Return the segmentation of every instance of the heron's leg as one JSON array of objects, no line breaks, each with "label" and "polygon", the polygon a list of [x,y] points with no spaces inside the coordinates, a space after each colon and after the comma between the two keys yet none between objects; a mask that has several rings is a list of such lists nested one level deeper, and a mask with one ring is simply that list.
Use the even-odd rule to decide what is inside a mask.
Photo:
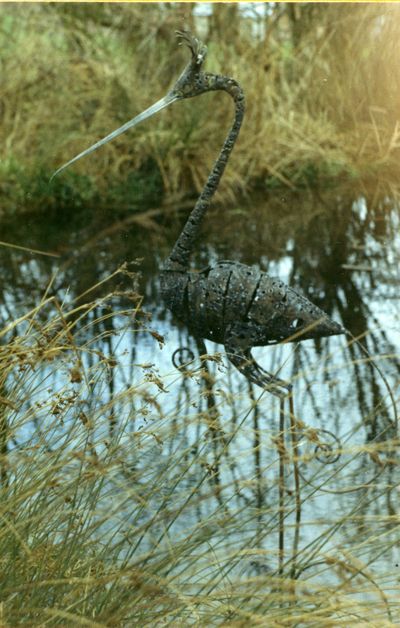
[{"label": "heron's leg", "polygon": [[197,346],[198,354],[199,352],[199,357],[202,355],[206,355],[207,353],[207,349],[204,341],[203,338],[199,337],[200,336],[195,336],[195,341]]},{"label": "heron's leg", "polygon": [[[224,431],[221,426],[220,420],[220,416],[214,393],[214,389],[215,379],[210,371],[206,360],[202,360],[201,378],[206,400],[207,408],[207,412],[205,416],[213,446],[214,452],[214,461],[211,470],[211,476],[215,490],[215,495],[221,506],[225,508],[223,500],[221,479],[220,474],[220,465],[221,451],[227,450],[227,439]],[[199,337],[195,337],[199,357],[208,353],[203,339]],[[221,450],[221,444],[224,448]]]},{"label": "heron's leg", "polygon": [[[214,388],[215,380],[209,368],[206,359],[202,363],[201,377],[204,388],[208,412],[207,415],[207,419],[209,423],[210,430],[214,435],[218,433],[223,434],[222,430],[219,423],[219,414],[214,393]],[[195,340],[198,350],[199,356],[205,355],[208,353],[203,339],[195,336]]]},{"label": "heron's leg", "polygon": [[251,382],[263,388],[269,392],[277,396],[282,397],[286,396],[290,392],[292,388],[291,384],[274,376],[263,369],[254,359],[249,348],[244,349],[238,345],[227,342],[225,344],[226,354],[231,363]]}]

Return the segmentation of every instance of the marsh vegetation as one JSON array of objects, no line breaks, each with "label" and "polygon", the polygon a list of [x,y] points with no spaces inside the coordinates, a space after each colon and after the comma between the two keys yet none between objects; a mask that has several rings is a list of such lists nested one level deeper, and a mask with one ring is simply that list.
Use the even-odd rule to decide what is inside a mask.
[{"label": "marsh vegetation", "polygon": [[206,10],[199,5],[137,5],[38,4],[4,5],[0,8],[0,36],[2,87],[0,114],[0,133],[3,138],[0,193],[2,212],[15,213],[51,208],[103,207],[110,211],[136,210],[162,196],[166,202],[177,203],[200,189],[223,138],[231,104],[222,95],[210,94],[165,112],[158,119],[124,136],[66,174],[49,189],[48,180],[55,168],[163,96],[186,62],[186,53],[177,47],[174,30],[186,26],[196,29],[209,46],[207,69],[234,76],[244,88],[248,103],[245,124],[220,190],[220,199],[231,199],[252,190],[274,186],[295,189],[302,186],[348,182],[352,185],[373,187],[380,193],[398,194],[400,80],[398,75],[400,10],[397,5],[351,4],[341,7],[330,4],[221,6]]},{"label": "marsh vegetation", "polygon": [[[204,16],[194,5],[82,5],[1,5],[3,90],[0,123],[6,139],[1,168],[2,220],[0,224],[1,295],[0,444],[0,625],[121,626],[394,626],[400,621],[398,420],[399,374],[399,234],[397,117],[398,79],[393,69],[398,47],[396,6],[264,5],[242,14],[236,5],[220,5]],[[160,301],[158,271],[209,168],[224,134],[227,111],[208,96],[186,108],[184,103],[82,162],[49,189],[48,177],[54,168],[159,98],[186,62],[171,33],[184,22],[209,34],[210,70],[230,72],[245,85],[249,114],[194,259],[198,268],[219,257],[255,264],[298,289],[351,331],[356,340],[340,337],[257,350],[259,362],[294,383],[293,404],[282,413],[277,399],[250,385],[228,365],[218,346],[208,342],[206,357],[185,329],[172,319]],[[183,369],[174,367],[173,355],[190,360]]]}]

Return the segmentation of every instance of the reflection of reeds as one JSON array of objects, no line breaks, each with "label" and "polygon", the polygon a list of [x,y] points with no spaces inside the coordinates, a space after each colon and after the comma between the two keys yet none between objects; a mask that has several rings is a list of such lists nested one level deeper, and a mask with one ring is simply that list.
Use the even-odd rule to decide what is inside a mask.
[{"label": "reflection of reeds", "polygon": [[[162,376],[153,363],[142,363],[138,355],[133,368],[124,339],[140,330],[159,343],[161,336],[140,322],[140,297],[131,295],[130,308],[119,308],[121,293],[111,291],[102,298],[96,285],[96,301],[73,300],[62,306],[51,296],[4,328],[1,336],[0,551],[3,625],[44,624],[105,626],[112,625],[267,625],[350,625],[353,620],[391,626],[400,613],[397,572],[390,565],[397,537],[398,468],[395,438],[351,445],[352,425],[340,449],[340,460],[321,449],[321,434],[308,426],[300,408],[290,407],[290,417],[284,417],[273,398],[250,390],[241,398],[236,385],[220,375],[220,360],[210,360],[204,368],[204,347],[199,345],[202,361],[194,360],[185,376],[175,369]],[[186,394],[171,405],[167,397],[182,386]],[[311,503],[319,505],[319,514],[311,518]],[[86,300],[94,292],[84,288]]]},{"label": "reflection of reeds", "polygon": [[233,75],[243,84],[248,100],[248,115],[239,141],[222,183],[221,194],[226,197],[255,185],[283,185],[292,188],[322,180],[375,180],[381,190],[398,195],[399,145],[399,6],[349,5],[341,7],[330,5],[301,6],[279,5],[251,19],[233,8],[215,4],[211,18],[195,18],[192,6],[90,5],[26,5],[0,8],[0,34],[2,73],[2,93],[0,111],[1,136],[5,138],[1,163],[1,194],[5,210],[37,209],[57,203],[57,207],[88,204],[138,207],[155,199],[162,189],[170,201],[201,187],[225,133],[229,105],[223,96],[211,94],[179,106],[110,144],[67,173],[49,189],[48,176],[57,167],[163,95],[186,61],[186,56],[175,44],[173,30],[182,24],[182,17],[201,31],[209,45],[208,69]]}]

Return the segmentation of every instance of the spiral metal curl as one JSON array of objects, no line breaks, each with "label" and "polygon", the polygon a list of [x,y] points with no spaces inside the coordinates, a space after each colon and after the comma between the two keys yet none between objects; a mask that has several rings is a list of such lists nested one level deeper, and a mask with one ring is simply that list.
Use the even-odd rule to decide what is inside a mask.
[{"label": "spiral metal curl", "polygon": [[172,362],[175,368],[181,372],[186,373],[189,371],[188,366],[195,360],[195,356],[192,350],[188,347],[180,347],[176,349],[172,355]]},{"label": "spiral metal curl", "polygon": [[[341,456],[341,452],[342,446],[340,439],[336,435],[329,431],[324,429],[319,429],[318,434],[324,434],[324,442],[319,443],[314,450],[315,458],[320,462],[324,464],[332,464],[338,461]],[[327,435],[328,439],[325,439]]]}]

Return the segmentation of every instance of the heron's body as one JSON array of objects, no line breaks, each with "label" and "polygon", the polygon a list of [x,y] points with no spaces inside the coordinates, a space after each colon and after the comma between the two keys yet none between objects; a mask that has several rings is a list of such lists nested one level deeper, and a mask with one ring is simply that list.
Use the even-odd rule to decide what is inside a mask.
[{"label": "heron's body", "polygon": [[339,332],[340,327],[334,328],[330,325],[323,327],[323,321],[328,319],[322,310],[277,278],[273,278],[254,267],[231,261],[219,261],[212,267],[208,267],[198,272],[174,271],[161,271],[161,290],[164,302],[177,318],[184,322],[193,335],[224,344],[230,343],[236,336],[240,345],[249,347],[275,344],[289,339],[298,340],[297,332],[302,329],[301,339],[321,337]]},{"label": "heron's body", "polygon": [[161,272],[162,297],[167,306],[189,329],[196,338],[208,339],[224,345],[228,358],[249,380],[277,394],[282,394],[282,388],[290,389],[290,385],[268,373],[251,357],[251,347],[275,344],[284,341],[298,341],[344,333],[344,329],[310,301],[280,281],[255,268],[231,261],[221,261],[199,272],[190,271],[190,258],[204,217],[219,183],[239,133],[245,110],[245,102],[242,89],[233,78],[201,72],[207,50],[199,41],[188,33],[180,32],[180,36],[190,49],[192,58],[175,85],[164,98],[57,170],[56,174],[72,163],[175,101],[194,97],[210,91],[225,91],[233,99],[235,110],[233,123],[205,185]]},{"label": "heron's body", "polygon": [[341,326],[332,321],[322,310],[277,278],[273,278],[254,267],[231,261],[219,261],[212,267],[208,267],[198,272],[188,272],[184,270],[165,270],[161,272],[161,290],[164,302],[174,315],[183,322],[194,336],[223,344],[228,358],[249,380],[257,384],[269,387],[271,391],[277,393],[284,383],[265,372],[253,359],[250,352],[252,347],[272,345],[285,341],[295,341],[327,336],[341,333]]}]

